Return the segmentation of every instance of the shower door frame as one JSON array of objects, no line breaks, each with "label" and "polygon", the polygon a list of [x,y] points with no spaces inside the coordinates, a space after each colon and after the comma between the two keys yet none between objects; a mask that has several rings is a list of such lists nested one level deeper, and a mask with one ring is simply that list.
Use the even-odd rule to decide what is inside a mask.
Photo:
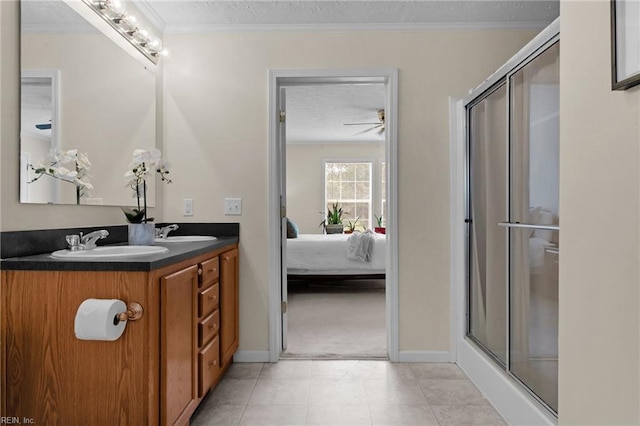
[{"label": "shower door frame", "polygon": [[[451,215],[452,219],[451,232],[451,281],[452,309],[451,340],[455,350],[457,362],[509,422],[515,424],[557,424],[557,416],[548,406],[511,373],[497,364],[494,357],[483,350],[477,342],[468,336],[470,319],[468,314],[469,300],[468,294],[469,272],[469,246],[470,225],[467,221],[470,210],[468,140],[468,107],[482,100],[502,84],[507,84],[507,108],[504,114],[510,114],[510,77],[560,40],[560,27],[558,18],[480,85],[470,93],[468,97],[462,100],[451,99],[450,104],[451,138]],[[506,309],[507,317],[506,338],[509,343],[510,296],[507,288]],[[510,119],[504,132],[510,135]],[[509,279],[509,267],[505,272]],[[507,358],[509,353],[507,346]]]}]

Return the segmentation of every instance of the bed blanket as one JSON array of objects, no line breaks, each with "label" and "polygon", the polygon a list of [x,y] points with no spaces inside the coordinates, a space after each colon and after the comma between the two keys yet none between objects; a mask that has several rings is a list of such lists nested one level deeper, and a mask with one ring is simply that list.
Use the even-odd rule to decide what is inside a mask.
[{"label": "bed blanket", "polygon": [[355,232],[348,237],[347,244],[347,259],[368,263],[371,262],[374,245],[374,236],[371,230],[367,230],[364,232]]}]

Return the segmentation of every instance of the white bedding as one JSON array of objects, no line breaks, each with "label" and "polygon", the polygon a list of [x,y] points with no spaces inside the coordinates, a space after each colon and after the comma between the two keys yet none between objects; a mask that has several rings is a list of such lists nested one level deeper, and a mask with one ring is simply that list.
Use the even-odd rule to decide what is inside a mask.
[{"label": "white bedding", "polygon": [[300,234],[296,239],[287,239],[287,274],[304,275],[346,275],[369,274],[385,274],[386,237],[382,234],[374,234],[375,238],[371,262],[363,262],[347,259],[347,244],[348,234]]}]

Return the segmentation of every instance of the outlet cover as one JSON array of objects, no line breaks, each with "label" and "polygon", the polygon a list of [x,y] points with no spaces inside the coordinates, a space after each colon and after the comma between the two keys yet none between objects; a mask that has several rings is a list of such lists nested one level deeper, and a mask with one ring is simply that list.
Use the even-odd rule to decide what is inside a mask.
[{"label": "outlet cover", "polygon": [[225,215],[235,215],[239,216],[242,215],[242,198],[225,198]]},{"label": "outlet cover", "polygon": [[194,216],[193,199],[183,199],[183,216]]}]

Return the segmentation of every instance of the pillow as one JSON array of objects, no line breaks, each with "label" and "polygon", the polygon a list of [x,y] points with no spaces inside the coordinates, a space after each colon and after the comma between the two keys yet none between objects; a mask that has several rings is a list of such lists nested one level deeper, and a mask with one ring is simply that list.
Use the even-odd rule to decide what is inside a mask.
[{"label": "pillow", "polygon": [[288,218],[287,219],[287,238],[297,238],[298,236],[299,230],[297,225],[292,221]]}]

